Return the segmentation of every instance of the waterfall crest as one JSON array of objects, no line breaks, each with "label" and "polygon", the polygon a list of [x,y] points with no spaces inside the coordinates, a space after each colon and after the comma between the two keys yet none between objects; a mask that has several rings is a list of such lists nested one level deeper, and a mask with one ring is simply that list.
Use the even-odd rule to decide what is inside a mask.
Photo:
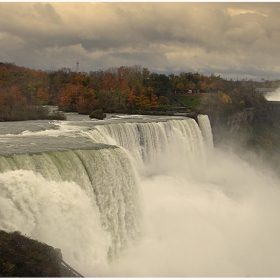
[{"label": "waterfall crest", "polygon": [[[166,121],[162,121],[147,123],[121,123],[97,125],[91,130],[84,132],[84,135],[90,138],[96,143],[102,143],[120,146],[128,150],[140,172],[146,167],[150,168],[152,166],[158,163],[162,156],[166,157],[167,154],[173,155],[173,157],[179,156],[184,156],[191,161],[197,160],[198,157],[203,162],[205,159],[205,144],[200,126],[192,118],[186,118],[184,119],[173,119]],[[211,127],[207,116],[206,115],[201,123],[204,130],[208,132],[206,141],[209,146],[213,146],[213,141],[211,144]]]}]

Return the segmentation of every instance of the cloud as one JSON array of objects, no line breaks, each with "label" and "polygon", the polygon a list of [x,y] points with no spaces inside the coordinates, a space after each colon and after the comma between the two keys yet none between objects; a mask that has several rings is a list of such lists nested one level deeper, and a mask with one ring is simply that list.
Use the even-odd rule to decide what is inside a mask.
[{"label": "cloud", "polygon": [[120,3],[95,2],[91,3],[83,2],[51,3],[0,3],[0,36],[5,39],[0,41],[1,55],[2,59],[9,59],[20,65],[44,70],[65,67],[75,68],[75,63],[79,59],[81,71],[86,71],[102,69],[113,66],[117,67],[122,65],[131,66],[138,64],[148,68],[152,71],[169,71],[173,73],[183,71],[203,71],[206,75],[215,72],[231,74],[235,76],[239,71],[240,75],[267,76],[268,71],[270,77],[278,78],[280,73],[276,58],[279,54],[280,32],[279,3],[228,3],[224,2],[210,3],[181,2],[175,3],[124,2]]}]

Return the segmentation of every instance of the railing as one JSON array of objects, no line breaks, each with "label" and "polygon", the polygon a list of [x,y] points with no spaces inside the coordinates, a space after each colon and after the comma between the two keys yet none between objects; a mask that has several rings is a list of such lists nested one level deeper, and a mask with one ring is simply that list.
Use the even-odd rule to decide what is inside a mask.
[{"label": "railing", "polygon": [[61,264],[71,271],[72,273],[78,277],[82,278],[86,278],[78,272],[65,262],[66,261],[61,260]]}]

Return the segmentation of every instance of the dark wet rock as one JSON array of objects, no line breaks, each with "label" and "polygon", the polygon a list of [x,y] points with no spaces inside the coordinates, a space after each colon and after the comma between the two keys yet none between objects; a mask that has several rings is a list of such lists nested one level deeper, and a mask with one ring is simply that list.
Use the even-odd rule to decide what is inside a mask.
[{"label": "dark wet rock", "polygon": [[65,263],[62,259],[62,255],[61,251],[41,242],[32,239],[18,232],[8,233],[0,230],[0,277],[82,277],[82,276]]}]

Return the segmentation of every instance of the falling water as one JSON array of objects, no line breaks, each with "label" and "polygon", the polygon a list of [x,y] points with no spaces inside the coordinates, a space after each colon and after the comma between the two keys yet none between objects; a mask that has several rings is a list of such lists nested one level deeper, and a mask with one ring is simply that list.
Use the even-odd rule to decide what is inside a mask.
[{"label": "falling water", "polygon": [[[84,134],[91,138],[96,143],[102,143],[116,145],[120,146],[128,150],[134,160],[135,164],[142,173],[143,169],[150,174],[151,169],[159,169],[159,163],[162,167],[166,164],[160,164],[160,161],[164,160],[168,157],[183,157],[191,162],[198,159],[203,162],[205,159],[205,152],[202,133],[196,122],[190,118],[182,120],[177,120],[163,121],[148,123],[124,123],[97,125],[91,130],[84,132]],[[208,145],[212,145],[210,137],[209,139],[205,139]],[[211,130],[210,123],[205,123],[204,126],[206,128],[208,124]]]},{"label": "falling water", "polygon": [[0,199],[1,205],[0,228],[9,231],[18,230],[31,237],[62,249],[63,259],[82,274],[89,277],[103,276],[128,277],[278,277],[280,273],[279,235],[280,193],[277,179],[231,153],[214,148],[210,122],[207,116],[199,115],[197,123],[190,118],[127,119],[100,121],[55,122],[56,130],[49,126],[44,130],[1,135],[0,140],[1,155],[0,160]]}]

